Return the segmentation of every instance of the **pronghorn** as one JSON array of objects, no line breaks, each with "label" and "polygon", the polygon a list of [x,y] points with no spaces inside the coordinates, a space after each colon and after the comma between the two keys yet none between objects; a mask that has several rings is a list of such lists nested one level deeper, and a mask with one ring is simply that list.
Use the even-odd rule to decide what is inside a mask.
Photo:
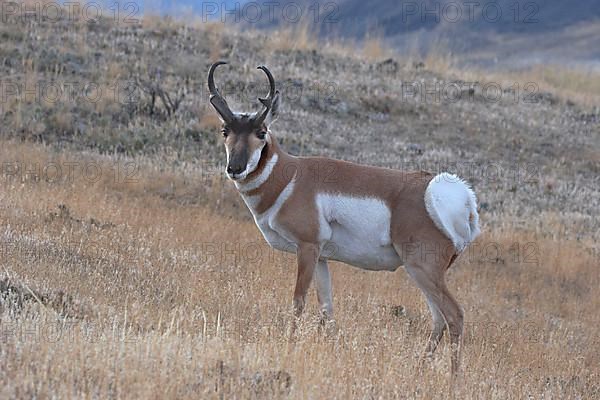
[{"label": "pronghorn", "polygon": [[227,162],[226,173],[233,182],[254,217],[256,224],[269,245],[277,250],[296,252],[298,268],[293,300],[295,313],[298,317],[304,309],[306,295],[311,281],[315,278],[318,301],[325,319],[333,316],[332,291],[327,259],[340,261],[363,269],[393,271],[402,265],[424,294],[434,321],[425,354],[434,352],[447,326],[452,346],[451,364],[453,373],[459,369],[459,349],[463,327],[463,311],[448,290],[444,278],[446,271],[465,248],[480,232],[475,194],[465,182],[454,175],[443,173],[436,176],[426,172],[408,172],[362,165],[326,158],[292,156],[284,151],[269,128],[279,113],[280,98],[273,76],[265,66],[257,67],[267,75],[270,87],[268,97],[259,99],[264,109],[255,113],[234,113],[214,84],[215,69],[226,62],[213,63],[208,74],[210,101],[222,120]]}]

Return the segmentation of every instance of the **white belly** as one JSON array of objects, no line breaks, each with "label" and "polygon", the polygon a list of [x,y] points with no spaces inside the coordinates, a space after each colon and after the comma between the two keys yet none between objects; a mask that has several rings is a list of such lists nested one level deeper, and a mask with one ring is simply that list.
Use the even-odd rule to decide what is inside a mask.
[{"label": "white belly", "polygon": [[381,200],[374,198],[357,198],[335,194],[318,194],[317,199],[317,207],[319,211],[320,239],[322,246],[322,253],[324,257],[344,262],[364,269],[379,270],[395,270],[401,265],[402,261],[393,247],[390,233],[391,213],[387,205]]}]

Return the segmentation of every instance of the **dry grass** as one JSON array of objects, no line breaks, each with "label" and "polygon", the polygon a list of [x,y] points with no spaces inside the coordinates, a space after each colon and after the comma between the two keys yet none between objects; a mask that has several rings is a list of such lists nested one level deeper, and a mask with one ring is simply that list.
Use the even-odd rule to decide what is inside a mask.
[{"label": "dry grass", "polygon": [[[491,73],[485,73],[487,81],[495,80],[501,82],[509,87],[517,81],[523,89],[527,83],[532,82],[536,85],[536,92],[548,92],[553,94],[563,101],[568,101],[576,103],[588,109],[593,109],[597,110],[600,103],[600,73],[596,71],[575,67],[569,67],[557,65],[537,65],[522,71]],[[476,72],[479,76],[483,76],[484,72]]]},{"label": "dry grass", "polygon": [[518,97],[521,101],[529,96],[545,92],[550,93],[564,102],[573,102],[586,109],[597,111],[600,100],[600,72],[580,67],[569,67],[562,65],[537,65],[517,71],[495,70],[482,69],[472,66],[459,66],[455,57],[450,54],[434,51],[426,56],[424,61],[427,68],[445,76],[459,76],[463,79],[473,82],[478,82],[481,87],[491,82],[498,83],[504,90],[518,88]]},{"label": "dry grass", "polygon": [[319,37],[318,27],[311,24],[307,21],[287,26],[268,34],[267,50],[272,51],[297,51],[318,50],[324,54],[334,55],[348,57],[358,60],[373,62],[381,61],[387,58],[398,57],[397,52],[386,43],[383,35],[377,32],[368,32],[362,40],[357,40],[350,38],[336,37],[332,34],[333,39],[328,40]]},{"label": "dry grass", "polygon": [[312,50],[318,48],[318,34],[313,26],[308,21],[292,24],[288,27],[285,27],[273,32],[268,35],[268,40],[266,44],[268,50],[274,51],[281,50]]},{"label": "dry grass", "polygon": [[524,73],[529,81],[538,82],[542,88],[553,93],[557,93],[562,99],[571,99],[577,102],[590,106],[598,107],[600,103],[600,72],[578,68],[569,68],[562,66],[544,65],[546,66],[539,65],[532,68]]},{"label": "dry grass", "polygon": [[381,61],[385,57],[394,54],[392,50],[387,46],[385,45],[383,37],[380,35],[375,34],[371,35],[367,35],[363,43],[363,50],[362,48],[363,55],[367,60],[376,61]]},{"label": "dry grass", "polygon": [[[445,40],[441,39],[433,43],[425,55],[409,54],[408,59],[417,63],[422,60],[426,69],[433,71],[445,77],[456,77],[471,82],[476,82],[483,86],[489,83],[499,83],[504,90],[514,88],[518,85],[521,100],[529,94],[545,92],[551,93],[564,102],[570,101],[589,109],[597,109],[600,102],[600,71],[575,65],[571,66],[556,64],[535,65],[517,70],[483,68],[461,62],[461,55],[450,52]],[[395,58],[402,58],[402,54],[394,54]],[[534,86],[526,86],[534,82]],[[387,52],[394,52],[390,48]],[[415,43],[415,48],[419,47]]]},{"label": "dry grass", "polygon": [[[315,295],[294,339],[287,336],[295,265],[293,257],[268,250],[254,225],[237,208],[241,203],[229,185],[216,178],[207,184],[195,166],[174,166],[167,160],[139,159],[131,181],[119,173],[130,160],[66,152],[58,153],[38,145],[2,142],[0,160],[4,168],[0,196],[1,212],[2,276],[11,284],[2,286],[0,397],[153,398],[448,398],[451,388],[448,376],[449,349],[446,343],[434,360],[418,370],[418,360],[425,343],[430,318],[421,295],[403,273],[366,272],[337,264],[332,268],[338,332],[322,333],[317,323]],[[600,397],[598,339],[598,263],[581,243],[563,236],[559,241],[532,231],[519,232],[501,226],[486,233],[449,273],[449,285],[465,309],[467,321],[462,375],[453,390],[457,398],[596,398]],[[211,207],[193,201],[194,190],[213,192],[212,202],[227,212],[215,213]],[[48,166],[74,165],[71,175],[57,173]],[[12,173],[14,162],[27,167],[27,173]],[[548,230],[562,230],[552,218],[547,218]],[[100,175],[92,174],[91,162]]]}]

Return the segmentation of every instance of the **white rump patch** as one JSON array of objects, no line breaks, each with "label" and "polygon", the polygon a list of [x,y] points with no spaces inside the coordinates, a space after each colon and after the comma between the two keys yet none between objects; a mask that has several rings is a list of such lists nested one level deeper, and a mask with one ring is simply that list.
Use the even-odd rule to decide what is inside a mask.
[{"label": "white rump patch", "polygon": [[426,190],[424,199],[426,208],[430,216],[435,224],[453,243],[458,252],[463,251],[465,247],[477,237],[480,233],[479,222],[479,217],[477,211],[477,202],[475,194],[467,183],[456,175],[448,173],[441,173],[432,179],[428,185]]}]

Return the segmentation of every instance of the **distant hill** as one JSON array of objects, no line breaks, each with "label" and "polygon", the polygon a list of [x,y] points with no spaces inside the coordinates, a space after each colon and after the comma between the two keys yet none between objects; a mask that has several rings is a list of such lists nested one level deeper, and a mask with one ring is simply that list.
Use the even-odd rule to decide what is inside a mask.
[{"label": "distant hill", "polygon": [[[409,1],[377,0],[366,1],[362,0],[283,0],[275,2],[271,0],[261,0],[251,3],[260,4],[264,11],[269,9],[269,4],[278,4],[270,7],[276,11],[275,15],[279,17],[286,12],[276,12],[288,7],[288,15],[293,16],[287,22],[293,19],[295,10],[302,9],[306,18],[314,20],[317,3],[320,7],[321,26],[334,25],[346,35],[364,36],[365,33],[374,28],[380,29],[385,36],[393,36],[419,30],[431,30],[443,25],[459,25],[475,31],[483,30],[507,33],[512,32],[546,32],[564,28],[571,25],[600,19],[600,0],[565,1],[561,0],[518,1],[512,0],[457,1],[451,0],[413,0]],[[259,25],[268,25],[266,14]],[[284,14],[284,18],[278,18],[278,23],[286,23]]]},{"label": "distant hill", "polygon": [[[569,63],[576,62],[592,65],[600,60],[600,0],[569,1],[557,0],[523,1],[508,0],[486,1],[421,0],[411,1],[376,0],[369,1],[357,0],[318,1],[310,0],[282,0],[278,8],[294,11],[298,6],[304,10],[304,18],[324,36],[337,36],[361,39],[370,34],[380,35],[400,50],[426,52],[434,46],[437,50],[441,46],[454,53],[458,53],[464,61],[490,65],[495,64],[517,66],[547,62]],[[255,25],[264,28],[293,24],[293,20],[284,16],[273,21],[264,18]],[[319,18],[315,18],[317,14],[315,4],[320,4]],[[269,0],[261,0],[264,9]]]},{"label": "distant hill", "polygon": [[425,54],[432,50],[452,52],[462,63],[489,66],[518,67],[541,63],[580,64],[600,67],[600,0],[567,1],[563,0],[478,0],[423,0],[405,1],[383,0],[259,0],[183,1],[151,0],[144,3],[145,10],[168,14],[200,17],[204,20],[218,21],[261,29],[289,28],[299,24],[306,24],[323,38],[349,38],[361,41],[368,35],[381,37],[402,52]]}]

